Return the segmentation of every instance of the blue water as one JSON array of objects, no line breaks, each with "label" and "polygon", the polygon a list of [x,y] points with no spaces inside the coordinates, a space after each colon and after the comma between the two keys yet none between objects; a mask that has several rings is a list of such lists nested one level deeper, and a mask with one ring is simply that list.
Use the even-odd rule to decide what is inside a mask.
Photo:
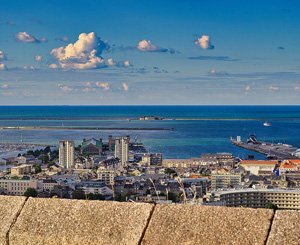
[{"label": "blue water", "polygon": [[[0,126],[81,126],[119,128],[142,127],[175,129],[166,131],[132,131],[104,130],[100,131],[78,130],[0,130],[0,142],[19,142],[22,135],[24,142],[57,144],[59,139],[72,139],[79,143],[83,137],[93,137],[106,139],[111,134],[115,136],[130,135],[143,143],[151,152],[162,152],[167,158],[181,158],[196,157],[203,153],[212,152],[232,152],[235,156],[244,157],[252,153],[234,146],[228,141],[231,136],[241,135],[244,140],[251,134],[255,133],[259,139],[268,141],[285,143],[300,147],[300,106],[4,106],[0,107]],[[181,120],[146,121],[133,120],[129,122],[127,118],[134,119],[144,115],[152,115]],[[267,128],[262,125],[266,120],[273,125]],[[258,154],[253,154],[258,158],[263,158]]]}]

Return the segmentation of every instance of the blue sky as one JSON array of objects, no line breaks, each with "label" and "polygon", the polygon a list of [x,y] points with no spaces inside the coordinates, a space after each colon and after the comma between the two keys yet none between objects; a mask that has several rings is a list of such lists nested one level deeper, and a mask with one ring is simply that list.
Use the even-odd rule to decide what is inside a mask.
[{"label": "blue sky", "polygon": [[146,1],[142,0],[116,1],[12,1],[1,1],[0,17],[0,105],[27,104],[155,104],[300,104],[300,46],[300,5],[299,1],[182,1],[176,0]]}]

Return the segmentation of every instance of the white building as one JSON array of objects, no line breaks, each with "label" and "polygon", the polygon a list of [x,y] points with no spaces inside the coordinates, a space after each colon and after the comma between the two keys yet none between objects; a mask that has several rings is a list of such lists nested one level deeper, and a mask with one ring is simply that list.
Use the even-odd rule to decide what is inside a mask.
[{"label": "white building", "polygon": [[272,173],[275,167],[278,162],[277,160],[243,160],[240,162],[240,166],[242,166],[245,170],[250,172],[250,173],[255,175],[259,175],[260,172],[267,172]]},{"label": "white building", "polygon": [[97,176],[99,181],[100,180],[104,181],[106,185],[114,185],[114,183],[115,171],[112,169],[108,169],[104,167],[99,167],[97,171]]},{"label": "white building", "polygon": [[73,168],[74,168],[74,141],[65,140],[63,141],[59,141],[59,163],[62,167],[63,166],[68,169]]},{"label": "white building", "polygon": [[0,179],[0,188],[2,193],[10,195],[17,195],[22,196],[28,188],[31,188],[38,189],[38,181],[35,179],[28,180],[10,179]]},{"label": "white building", "polygon": [[120,160],[122,165],[124,165],[128,162],[129,156],[129,145],[130,137],[128,136],[126,137],[122,137],[115,140],[115,158],[121,159]]},{"label": "white building", "polygon": [[94,181],[85,181],[80,183],[82,189],[86,195],[91,193],[92,194],[99,194],[105,196],[112,196],[113,194],[113,190],[106,186],[104,182]]},{"label": "white building", "polygon": [[32,165],[26,164],[22,164],[22,165],[14,167],[11,168],[11,175],[14,176],[20,176],[24,175],[29,174],[32,172]]}]

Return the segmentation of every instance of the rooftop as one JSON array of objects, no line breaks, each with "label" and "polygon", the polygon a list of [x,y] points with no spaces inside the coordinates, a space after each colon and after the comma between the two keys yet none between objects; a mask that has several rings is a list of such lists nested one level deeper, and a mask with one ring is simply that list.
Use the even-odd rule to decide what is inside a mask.
[{"label": "rooftop", "polygon": [[4,196],[0,196],[0,240],[0,244],[137,244],[297,244],[300,239],[300,211],[290,211],[262,209],[215,207],[184,205],[177,205],[133,203],[125,203],[101,201],[55,199],[46,199]]},{"label": "rooftop", "polygon": [[274,165],[278,163],[278,161],[276,160],[243,160],[239,163],[242,165],[246,165],[244,164],[251,165]]}]

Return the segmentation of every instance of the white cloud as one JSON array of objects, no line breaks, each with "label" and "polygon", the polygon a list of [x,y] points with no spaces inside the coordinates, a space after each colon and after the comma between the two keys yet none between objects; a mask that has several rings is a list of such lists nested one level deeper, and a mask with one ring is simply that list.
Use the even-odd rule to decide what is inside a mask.
[{"label": "white cloud", "polygon": [[1,86],[0,84],[0,88],[3,89],[8,89],[9,85],[7,84],[2,84]]},{"label": "white cloud", "polygon": [[122,83],[122,87],[125,92],[127,92],[129,89],[129,85],[126,83]]},{"label": "white cloud", "polygon": [[296,91],[300,91],[300,86],[295,86],[294,89]]},{"label": "white cloud", "polygon": [[110,84],[107,82],[86,82],[84,83],[85,87],[83,90],[83,91],[88,92],[95,91],[100,88],[101,89],[105,91],[111,90],[110,89]]},{"label": "white cloud", "polygon": [[58,86],[62,91],[67,93],[68,92],[74,91],[72,90],[74,89],[66,85],[60,84],[58,84]]},{"label": "white cloud", "polygon": [[214,69],[210,69],[212,70],[209,70],[209,74],[212,75],[228,75],[228,73],[223,71],[219,71]]},{"label": "white cloud", "polygon": [[94,88],[88,87],[86,87],[81,90],[84,92],[93,92],[97,90]]},{"label": "white cloud", "polygon": [[250,85],[246,85],[244,91],[245,89],[245,93],[248,93],[252,91],[252,87]]},{"label": "white cloud", "polygon": [[214,49],[214,45],[211,44],[211,41],[209,36],[207,35],[203,35],[200,37],[196,39],[198,40],[194,41],[196,42],[194,43],[203,49],[207,50],[208,49]]},{"label": "white cloud", "polygon": [[7,66],[5,64],[1,63],[0,64],[0,72],[2,70],[6,70],[7,68]]},{"label": "white cloud", "polygon": [[24,68],[22,69],[27,70],[35,70],[35,67],[31,65],[26,65],[22,67]]},{"label": "white cloud", "polygon": [[35,58],[36,63],[37,62],[41,62],[43,59],[44,58],[40,55],[36,55]]},{"label": "white cloud", "polygon": [[139,41],[137,45],[137,49],[144,52],[167,52],[168,50],[169,49],[163,48],[162,48],[153,44],[152,44],[150,40],[144,40],[146,39]]},{"label": "white cloud", "polygon": [[6,54],[4,52],[0,50],[0,61],[2,61],[6,60]]},{"label": "white cloud", "polygon": [[58,67],[58,65],[54,63],[53,63],[49,65],[49,68],[53,69],[57,69]]},{"label": "white cloud", "polygon": [[45,38],[39,38],[39,39],[30,34],[26,32],[20,32],[16,34],[15,37],[17,41],[27,43],[38,43],[47,42],[47,39]]},{"label": "white cloud", "polygon": [[106,91],[109,90],[110,90],[110,84],[107,82],[96,82],[95,85],[100,88],[101,88]]},{"label": "white cloud", "polygon": [[109,45],[105,42],[98,38],[94,32],[92,32],[87,34],[85,33],[80,34],[77,41],[73,44],[72,42],[66,46],[53,49],[50,54],[56,58],[60,67],[66,69],[93,69],[98,68],[106,66],[105,65],[104,59],[100,56],[102,52],[109,49]]},{"label": "white cloud", "polygon": [[128,61],[130,60],[120,61],[116,61],[112,58],[109,58],[106,63],[108,65],[106,66],[111,66],[124,67],[126,68],[132,66],[132,64]]},{"label": "white cloud", "polygon": [[124,66],[125,67],[129,67],[133,65],[128,61],[130,60],[126,60],[123,62]]},{"label": "white cloud", "polygon": [[279,87],[277,87],[272,85],[268,87],[268,90],[271,92],[275,92],[279,90]]},{"label": "white cloud", "polygon": [[115,66],[117,63],[111,58],[110,57],[107,61],[107,65],[110,66]]}]

